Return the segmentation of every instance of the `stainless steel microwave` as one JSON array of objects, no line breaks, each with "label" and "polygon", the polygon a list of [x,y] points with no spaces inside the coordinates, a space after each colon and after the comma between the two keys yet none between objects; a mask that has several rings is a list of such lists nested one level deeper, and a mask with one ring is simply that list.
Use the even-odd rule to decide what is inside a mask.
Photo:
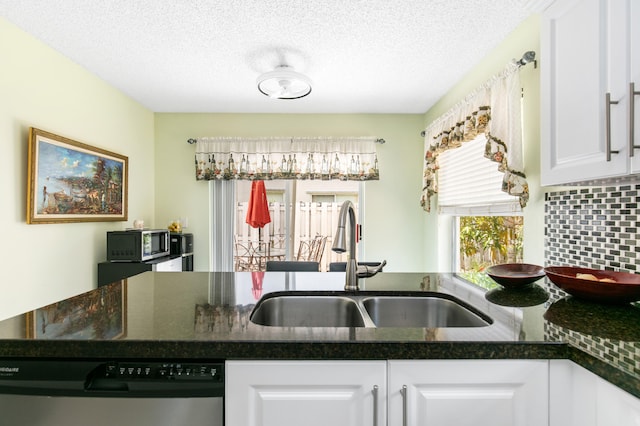
[{"label": "stainless steel microwave", "polygon": [[156,230],[146,230],[137,230],[115,231],[107,232],[107,260],[111,262],[141,262],[170,255],[169,231],[160,229]]}]

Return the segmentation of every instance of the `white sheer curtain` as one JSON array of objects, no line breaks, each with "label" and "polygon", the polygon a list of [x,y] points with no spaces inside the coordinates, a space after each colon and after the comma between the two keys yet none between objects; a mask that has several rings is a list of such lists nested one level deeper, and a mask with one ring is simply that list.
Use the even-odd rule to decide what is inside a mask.
[{"label": "white sheer curtain", "polygon": [[[421,201],[424,210],[430,211],[431,197],[438,192],[437,173],[439,167],[438,156],[447,150],[459,147],[466,142],[473,140],[480,134],[485,134],[487,140],[483,156],[497,163],[498,170],[504,173],[501,190],[517,197],[522,208],[527,204],[529,197],[529,190],[524,171],[522,139],[521,88],[519,74],[520,65],[514,60],[500,73],[493,77],[483,85],[471,93],[446,113],[431,123],[425,131],[425,160],[423,172],[423,190]],[[460,175],[464,175],[465,170],[459,170]]]},{"label": "white sheer curtain", "polygon": [[379,171],[375,144],[376,139],[372,137],[267,137],[257,138],[235,137],[204,137],[196,139],[195,167],[197,180],[220,180],[243,179],[247,180],[300,179],[379,180]]}]

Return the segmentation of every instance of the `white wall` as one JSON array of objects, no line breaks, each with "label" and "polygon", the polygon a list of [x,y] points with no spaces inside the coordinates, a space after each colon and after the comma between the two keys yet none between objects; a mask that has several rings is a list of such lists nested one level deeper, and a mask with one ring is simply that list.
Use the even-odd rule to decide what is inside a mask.
[{"label": "white wall", "polygon": [[26,225],[28,131],[30,127],[35,127],[91,145],[129,156],[129,227],[134,217],[141,217],[152,224],[154,220],[154,157],[153,114],[101,80],[0,17],[0,143],[3,149],[0,158],[0,193],[1,199],[0,220],[3,232],[3,242],[0,246],[1,269],[0,274],[0,319],[7,318],[94,288],[97,283],[97,263],[106,259],[105,234],[107,230],[125,228],[125,222],[115,222]]},{"label": "white wall", "polygon": [[388,260],[385,270],[397,272],[411,272],[431,270],[431,265],[424,262],[425,241],[420,238],[423,233],[424,214],[419,205],[422,169],[422,139],[419,134],[423,127],[423,115],[327,114],[164,114],[156,114],[156,212],[159,223],[169,222],[172,218],[189,216],[189,231],[194,233],[195,270],[208,270],[209,202],[207,182],[195,182],[194,161],[195,147],[186,143],[189,138],[212,136],[371,136],[386,139],[386,144],[377,146],[382,180],[365,182],[365,218],[366,260]]}]

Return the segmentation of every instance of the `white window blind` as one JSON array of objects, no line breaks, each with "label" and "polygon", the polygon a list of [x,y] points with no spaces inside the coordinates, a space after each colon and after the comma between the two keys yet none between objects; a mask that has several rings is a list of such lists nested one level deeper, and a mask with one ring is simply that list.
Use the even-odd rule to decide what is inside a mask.
[{"label": "white window blind", "polygon": [[490,215],[519,214],[521,210],[518,197],[509,195],[501,190],[504,174],[498,171],[498,164],[484,157],[486,139],[485,135],[480,135],[473,140],[465,143],[460,147],[443,152],[438,158],[439,163],[438,178],[438,204],[440,213],[456,215]]}]

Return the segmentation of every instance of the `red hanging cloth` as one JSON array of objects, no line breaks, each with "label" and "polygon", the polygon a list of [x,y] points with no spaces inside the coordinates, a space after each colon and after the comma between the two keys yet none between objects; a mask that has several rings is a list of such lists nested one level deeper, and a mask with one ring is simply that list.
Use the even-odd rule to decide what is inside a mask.
[{"label": "red hanging cloth", "polygon": [[255,228],[261,228],[271,222],[264,181],[260,180],[254,180],[252,183],[251,192],[248,207],[246,218],[246,223]]}]

